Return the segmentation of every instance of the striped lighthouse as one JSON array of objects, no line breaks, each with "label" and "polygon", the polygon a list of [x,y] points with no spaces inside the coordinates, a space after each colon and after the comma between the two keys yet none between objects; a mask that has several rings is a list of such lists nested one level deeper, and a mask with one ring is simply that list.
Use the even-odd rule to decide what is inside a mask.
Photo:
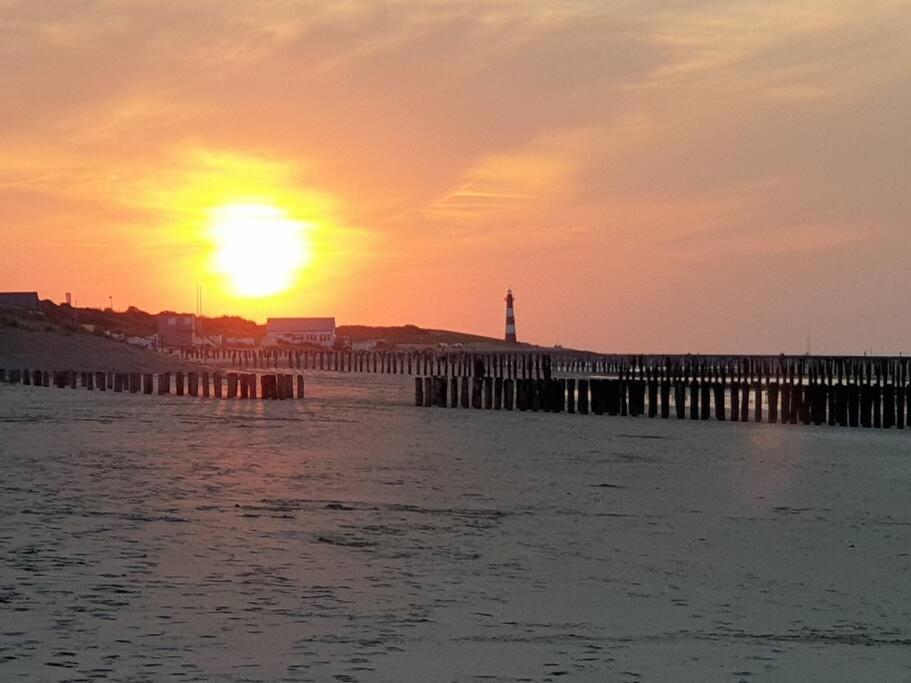
[{"label": "striped lighthouse", "polygon": [[514,309],[514,298],[511,289],[509,289],[505,298],[506,304],[506,314],[505,337],[505,341],[508,343],[517,343]]}]

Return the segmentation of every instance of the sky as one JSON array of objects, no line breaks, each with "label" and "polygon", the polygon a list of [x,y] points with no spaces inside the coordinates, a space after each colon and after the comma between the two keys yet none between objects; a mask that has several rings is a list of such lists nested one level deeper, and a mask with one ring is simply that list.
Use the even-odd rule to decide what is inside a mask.
[{"label": "sky", "polygon": [[519,340],[615,352],[776,353],[813,353],[911,353],[911,2],[758,0],[494,1],[86,0],[0,2],[0,290],[33,290],[58,302],[70,291],[80,306],[195,311],[198,284],[206,314],[335,316],[339,324],[411,324],[502,336],[505,294],[513,288]]}]

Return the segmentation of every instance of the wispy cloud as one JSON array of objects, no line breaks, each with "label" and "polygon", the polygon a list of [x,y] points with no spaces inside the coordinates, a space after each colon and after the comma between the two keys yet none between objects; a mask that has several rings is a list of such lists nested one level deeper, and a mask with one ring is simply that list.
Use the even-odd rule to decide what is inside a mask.
[{"label": "wispy cloud", "polygon": [[[749,255],[773,270],[784,250],[817,258],[815,278],[835,274],[844,250],[874,244],[863,267],[883,270],[911,246],[907,136],[902,133],[911,114],[911,3],[902,0],[828,2],[669,0],[651,2],[385,1],[365,2],[114,0],[50,3],[0,1],[0,205],[11,220],[3,236],[21,245],[67,239],[80,232],[130,250],[139,242],[182,253],[197,244],[187,230],[166,229],[210,188],[220,197],[273,186],[286,198],[319,198],[342,230],[334,248],[334,283],[346,278],[345,258],[358,263],[364,278],[397,303],[392,315],[439,324],[433,297],[409,295],[420,275],[402,275],[402,264],[446,263],[453,249],[484,278],[511,248],[581,262],[594,278],[606,277],[597,258],[610,258],[614,268],[655,267],[668,288],[683,287],[687,264],[715,255]],[[331,301],[357,318],[357,307],[340,294],[364,286],[351,279]],[[600,304],[594,290],[581,305],[594,312]],[[151,290],[135,289],[137,303]]]}]

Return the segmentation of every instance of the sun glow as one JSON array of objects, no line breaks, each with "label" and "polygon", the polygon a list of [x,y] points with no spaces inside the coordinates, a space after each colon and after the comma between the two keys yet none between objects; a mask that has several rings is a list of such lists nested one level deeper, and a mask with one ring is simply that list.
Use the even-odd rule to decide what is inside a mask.
[{"label": "sun glow", "polygon": [[234,294],[245,297],[261,297],[281,293],[292,287],[300,270],[309,264],[312,258],[312,246],[309,234],[310,224],[290,218],[282,209],[271,205],[250,203],[246,204],[231,204],[219,207],[210,212],[210,233],[216,249],[213,259],[214,270],[227,278]]}]

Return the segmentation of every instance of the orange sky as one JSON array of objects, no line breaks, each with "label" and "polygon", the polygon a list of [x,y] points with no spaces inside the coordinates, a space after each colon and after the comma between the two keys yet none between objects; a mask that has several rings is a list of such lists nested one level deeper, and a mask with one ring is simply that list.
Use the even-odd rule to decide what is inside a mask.
[{"label": "orange sky", "polygon": [[[55,301],[71,290],[80,305],[166,309],[195,310],[195,284],[202,284],[206,314],[237,313],[263,320],[268,315],[335,315],[340,323],[414,324],[502,335],[505,288],[515,290],[518,336],[529,341],[629,352],[804,352],[808,333],[815,353],[910,350],[911,240],[911,2],[757,1],[552,2],[245,2],[149,0],[42,3],[0,1],[0,289],[35,289]],[[216,260],[212,212],[231,204],[270,205],[303,230],[310,249],[288,292],[257,298],[238,296]],[[263,261],[262,230],[251,225],[250,260]]]}]

